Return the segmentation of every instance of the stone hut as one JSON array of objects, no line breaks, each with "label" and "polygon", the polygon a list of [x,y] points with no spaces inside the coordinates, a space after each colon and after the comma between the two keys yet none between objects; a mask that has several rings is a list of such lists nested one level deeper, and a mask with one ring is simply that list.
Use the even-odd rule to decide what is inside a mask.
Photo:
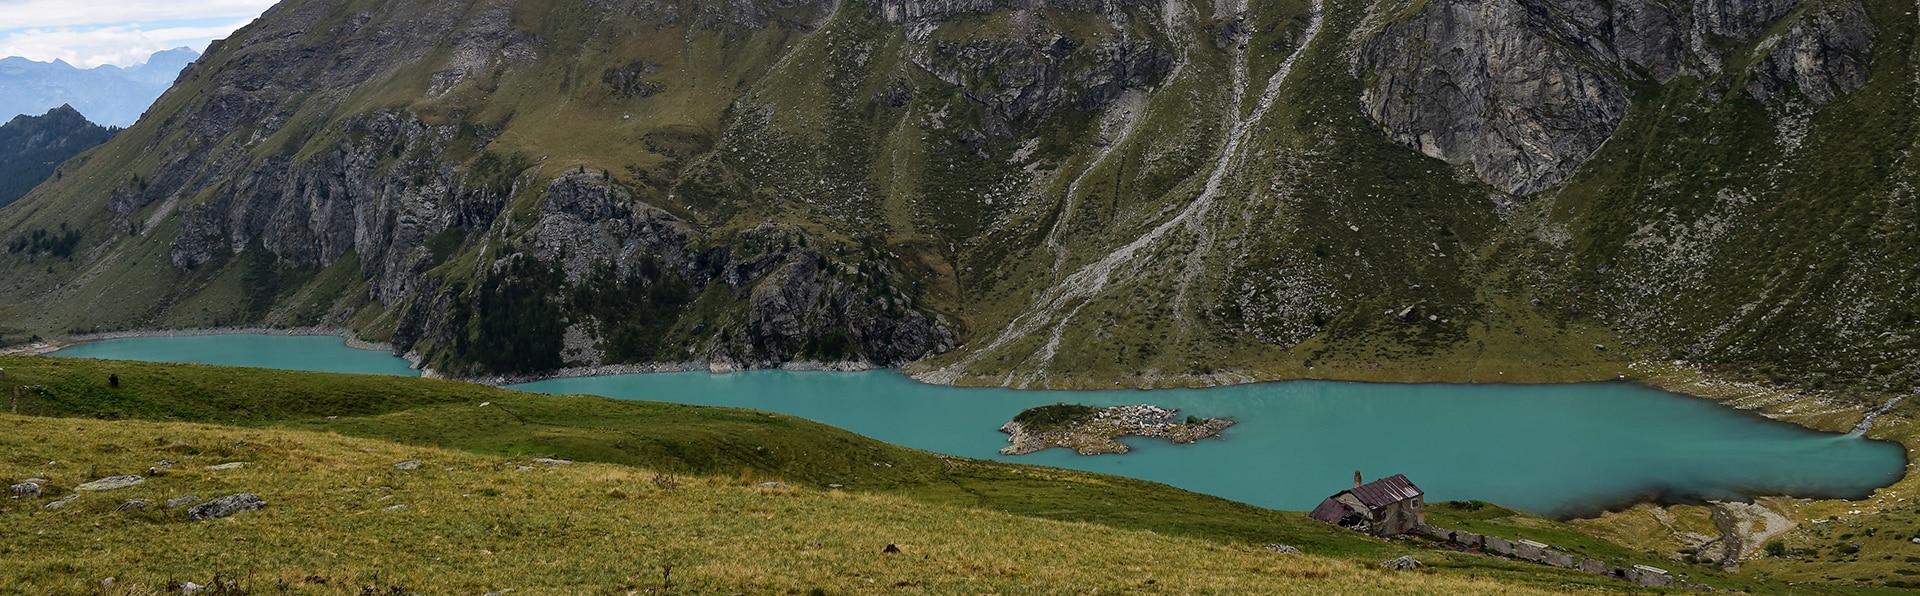
[{"label": "stone hut", "polygon": [[1354,488],[1330,496],[1311,512],[1310,517],[1323,522],[1383,537],[1410,533],[1424,525],[1424,492],[1403,475],[1398,474],[1362,485],[1360,473],[1356,471]]}]

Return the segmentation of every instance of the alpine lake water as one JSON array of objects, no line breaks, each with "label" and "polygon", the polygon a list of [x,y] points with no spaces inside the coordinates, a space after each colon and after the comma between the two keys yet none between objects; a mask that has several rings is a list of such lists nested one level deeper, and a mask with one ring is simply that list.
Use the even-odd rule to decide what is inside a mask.
[{"label": "alpine lake water", "polygon": [[[1067,468],[1140,478],[1273,509],[1306,510],[1350,484],[1354,469],[1372,479],[1402,472],[1428,493],[1428,501],[1479,499],[1549,516],[1580,516],[1643,499],[1680,502],[1780,494],[1816,498],[1860,498],[1899,479],[1905,467],[1904,449],[1899,444],[1817,431],[1632,383],[1525,385],[1382,384],[1300,381],[1201,389],[1058,391],[964,388],[920,384],[894,371],[840,372],[751,371],[727,374],[667,373],[560,379],[511,386],[517,390],[756,409],[807,418],[895,444],[951,455]],[[1025,409],[1057,402],[1104,406],[1148,403],[1203,417],[1229,417],[1239,422],[1219,437],[1188,445],[1128,437],[1133,453],[1085,457],[1060,448],[1018,457],[999,455],[1007,439],[997,428]],[[254,335],[129,338],[78,345],[54,353],[61,356],[415,376],[405,361],[382,352],[349,348],[341,338]]]}]

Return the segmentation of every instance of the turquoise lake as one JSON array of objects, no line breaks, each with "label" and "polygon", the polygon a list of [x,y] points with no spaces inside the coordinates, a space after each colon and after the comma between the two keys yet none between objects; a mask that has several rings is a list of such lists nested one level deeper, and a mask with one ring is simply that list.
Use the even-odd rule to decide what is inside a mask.
[{"label": "turquoise lake", "polygon": [[[756,371],[730,374],[673,373],[550,380],[511,387],[528,391],[759,409],[812,419],[884,441],[951,455],[1062,467],[1141,478],[1270,508],[1304,511],[1349,484],[1356,468],[1371,479],[1404,472],[1434,500],[1481,499],[1547,515],[1582,515],[1642,499],[1689,501],[1779,494],[1857,498],[1899,479],[1905,467],[1904,450],[1897,444],[1811,430],[1635,384],[1499,385],[1378,384],[1303,381],[1188,390],[1048,392],[927,386],[891,371],[853,373]],[[1204,417],[1227,416],[1239,422],[1220,437],[1189,446],[1130,438],[1131,454],[1084,457],[1059,449],[1014,458],[997,454],[1007,442],[998,427],[1026,408],[1061,402],[1107,405],[1149,403]],[[214,336],[120,340],[75,346],[55,355],[414,375],[398,357],[348,348],[337,338]]]},{"label": "turquoise lake", "polygon": [[132,338],[81,344],[59,350],[54,356],[68,357],[205,364],[325,372],[420,376],[405,360],[384,351],[355,349],[347,346],[345,338],[329,336],[272,336],[260,334],[232,334],[195,336]]}]

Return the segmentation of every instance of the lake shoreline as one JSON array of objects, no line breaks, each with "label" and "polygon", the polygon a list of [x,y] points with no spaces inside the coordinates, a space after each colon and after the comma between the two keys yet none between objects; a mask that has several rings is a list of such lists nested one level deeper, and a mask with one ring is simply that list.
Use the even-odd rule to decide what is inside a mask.
[{"label": "lake shoreline", "polygon": [[[232,335],[259,335],[289,337],[339,337],[345,340],[347,346],[356,349],[393,353],[393,346],[389,343],[364,340],[351,330],[343,327],[314,326],[290,328],[249,327],[226,327],[162,330],[140,330],[104,332],[63,336],[55,338],[44,338],[38,342],[0,348],[0,356],[40,356],[78,345],[111,340]],[[419,368],[416,358],[395,354],[396,356],[407,360]]]},{"label": "lake shoreline", "polygon": [[[862,372],[890,369],[919,384],[966,388],[1003,388],[1038,391],[1077,391],[1197,389],[1298,381],[1486,386],[1629,382],[1710,401],[1744,400],[1745,405],[1728,406],[1777,419],[1760,406],[1790,399],[1823,399],[1838,395],[1865,398],[1861,414],[1892,399],[1920,395],[1916,392],[1826,392],[1726,378],[1679,361],[1667,362],[1640,361],[1625,365],[1627,370],[1612,376],[1580,375],[1527,375],[1521,380],[1486,381],[1414,374],[1370,375],[1355,369],[1332,369],[1309,375],[1281,375],[1220,371],[1205,375],[1157,376],[1152,385],[1116,386],[1077,382],[1033,389],[969,382],[981,379],[963,378],[952,384],[930,382],[912,370],[915,366],[883,367],[865,361],[793,361],[767,367],[745,366],[733,362],[702,360],[617,364],[571,367],[550,371],[505,375],[453,376],[425,367],[418,353],[396,354],[392,343],[363,340],[349,328],[328,326],[284,328],[260,327],[228,327],[118,331],[62,336],[28,344],[0,347],[0,355],[40,356],[80,344],[123,339],[235,335],[342,337],[350,348],[390,353],[407,361],[425,377],[500,386],[551,380],[641,374],[701,372],[720,374],[758,370],[781,370],[799,372]],[[1844,428],[1808,427],[1828,432],[1844,432],[1852,428],[1851,423]]]},{"label": "lake shoreline", "polygon": [[[1564,384],[1608,382],[1638,385],[1696,399],[1705,399],[1719,406],[1816,432],[1844,434],[1868,411],[1880,408],[1881,402],[1860,402],[1865,394],[1811,391],[1730,380],[1680,362],[1642,363],[1629,366],[1631,373],[1597,379],[1583,378],[1551,382],[1452,383],[1441,381],[1386,381],[1337,378],[1341,370],[1329,370],[1334,378],[1305,377],[1260,379],[1242,385],[1299,381],[1476,386]],[[866,363],[789,363],[777,368],[745,369],[726,363],[688,362],[570,368],[536,375],[459,380],[502,386],[545,380],[605,377],[632,374],[703,372],[721,374],[752,370],[823,371],[854,372],[884,370]],[[392,345],[356,339],[344,328],[316,327],[281,329],[235,327],[187,330],[128,331],[81,335],[0,351],[15,354],[42,354],[73,345],[120,339],[233,335],[304,336],[343,337],[349,347],[392,353]],[[1903,447],[1901,455],[1907,464],[1901,477],[1860,497],[1803,494],[1795,497],[1862,509],[1890,490],[1920,487],[1920,479],[1912,467],[1914,445],[1920,442],[1912,433],[1893,435],[1883,425],[1865,434],[1867,439],[1892,442]],[[1618,512],[1641,511],[1644,507],[1669,508],[1696,504],[1694,499],[1676,495],[1643,494],[1575,514],[1570,518],[1601,518]],[[915,384],[951,387],[967,386],[930,384],[902,370],[885,368]],[[1911,419],[1911,402],[1890,414],[1890,420]],[[1752,493],[1750,499],[1767,499],[1775,493]],[[424,370],[424,376],[435,377],[434,371]],[[407,358],[419,370],[417,358]],[[1821,416],[1808,416],[1810,410]]]},{"label": "lake shoreline", "polygon": [[[1824,432],[1844,433],[1855,428],[1860,419],[1842,425],[1796,419],[1791,408],[1774,408],[1788,401],[1814,401],[1834,409],[1857,407],[1862,418],[1876,407],[1920,392],[1826,392],[1726,378],[1680,361],[1664,362],[1641,361],[1627,364],[1624,371],[1613,376],[1579,375],[1524,375],[1526,380],[1462,381],[1443,375],[1427,376],[1395,370],[1393,375],[1370,375],[1358,369],[1329,369],[1313,375],[1281,375],[1220,371],[1204,375],[1155,376],[1149,386],[1105,386],[1089,383],[1069,382],[1061,386],[1029,389],[970,382],[982,379],[963,378],[951,384],[929,382],[910,365],[902,367],[881,367],[865,361],[792,361],[769,367],[743,366],[739,363],[707,360],[595,365],[524,374],[468,376],[449,375],[424,365],[424,358],[414,351],[399,355],[391,343],[363,340],[352,329],[329,326],[287,328],[229,327],[117,331],[64,336],[18,346],[0,347],[0,355],[40,356],[80,344],[123,339],[232,335],[317,336],[341,337],[349,348],[385,352],[405,360],[424,377],[502,387],[543,381],[641,374],[663,374],[697,372],[721,374],[759,370],[779,370],[795,372],[864,372],[889,369],[919,384],[964,388],[1007,388],[1038,391],[1077,391],[1198,389],[1299,381],[1487,386],[1625,382],[1718,403],[1730,408]],[[1836,396],[1862,398],[1869,401],[1837,400]]]}]

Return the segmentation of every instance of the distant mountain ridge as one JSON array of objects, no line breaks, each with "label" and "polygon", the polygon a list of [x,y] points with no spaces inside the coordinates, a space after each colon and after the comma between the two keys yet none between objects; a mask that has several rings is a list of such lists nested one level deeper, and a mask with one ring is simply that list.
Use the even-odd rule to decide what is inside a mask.
[{"label": "distant mountain ridge", "polygon": [[19,57],[0,58],[0,120],[15,115],[35,115],[63,105],[69,105],[91,120],[105,126],[130,127],[154,101],[171,86],[181,71],[199,57],[200,53],[190,48],[182,47],[153,54],[146,63],[123,68],[111,65],[82,70],[63,61],[37,62]]},{"label": "distant mountain ridge", "polygon": [[84,151],[108,141],[120,129],[103,127],[89,121],[71,106],[62,105],[39,116],[20,115],[0,126],[0,208],[16,201],[51,176],[60,164]]}]

